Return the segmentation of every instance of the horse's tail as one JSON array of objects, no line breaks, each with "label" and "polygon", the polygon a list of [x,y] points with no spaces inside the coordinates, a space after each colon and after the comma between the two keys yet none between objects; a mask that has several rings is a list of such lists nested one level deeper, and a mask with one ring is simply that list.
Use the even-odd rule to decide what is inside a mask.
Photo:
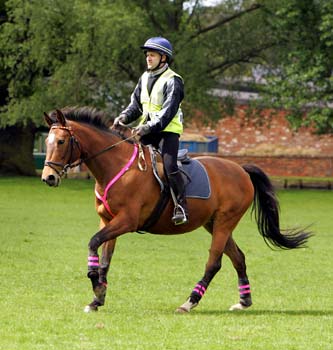
[{"label": "horse's tail", "polygon": [[261,169],[254,165],[244,165],[243,168],[249,175],[253,184],[255,191],[254,200],[252,210],[255,213],[255,217],[259,231],[268,245],[284,249],[291,249],[303,247],[311,235],[311,233],[299,228],[295,229],[283,230],[280,229],[279,214],[279,204],[272,184],[269,178]]}]

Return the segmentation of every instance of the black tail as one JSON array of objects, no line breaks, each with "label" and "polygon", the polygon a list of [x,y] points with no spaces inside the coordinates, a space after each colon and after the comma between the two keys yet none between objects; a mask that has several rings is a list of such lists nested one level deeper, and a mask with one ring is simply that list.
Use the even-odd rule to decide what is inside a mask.
[{"label": "black tail", "polygon": [[244,165],[243,168],[249,175],[254,186],[255,192],[254,201],[252,211],[254,211],[256,220],[260,234],[262,235],[265,241],[269,246],[273,246],[284,249],[291,249],[304,247],[308,239],[311,235],[311,232],[307,232],[303,229],[296,229],[282,230],[280,229],[279,216],[279,204],[272,184],[268,177],[261,169],[254,165]]}]

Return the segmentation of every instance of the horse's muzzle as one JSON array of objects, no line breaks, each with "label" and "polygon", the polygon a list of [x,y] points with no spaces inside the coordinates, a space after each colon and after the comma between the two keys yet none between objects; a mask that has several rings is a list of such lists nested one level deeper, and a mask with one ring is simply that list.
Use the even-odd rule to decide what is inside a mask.
[{"label": "horse's muzzle", "polygon": [[46,183],[47,184],[52,187],[56,187],[59,186],[60,182],[60,177],[56,175],[52,174],[42,177],[42,181]]}]

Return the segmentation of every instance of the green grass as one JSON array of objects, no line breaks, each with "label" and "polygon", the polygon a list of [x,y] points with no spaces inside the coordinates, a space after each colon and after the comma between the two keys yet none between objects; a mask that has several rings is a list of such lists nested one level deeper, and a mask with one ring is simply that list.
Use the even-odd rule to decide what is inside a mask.
[{"label": "green grass", "polygon": [[332,234],[333,192],[316,190],[287,190],[279,192],[282,227],[312,224],[316,235],[309,241],[309,248],[292,251],[272,251],[266,246],[249,214],[244,217],[233,235],[246,255],[249,276],[252,286],[254,304],[251,309],[238,313],[228,311],[229,306],[238,301],[237,278],[228,258],[224,257],[222,269],[213,281],[199,306],[187,315],[174,314],[176,307],[183,303],[197,281],[202,277],[210,243],[210,236],[201,229],[189,234],[171,237],[131,234],[124,235],[118,241],[109,277],[109,288],[106,304],[98,313],[83,314],[83,307],[92,300],[90,281],[86,277],[87,243],[97,229],[99,221],[94,209],[93,180],[64,180],[59,189],[48,188],[37,178],[0,178],[0,255],[2,260],[0,272],[1,283],[0,292],[1,328],[0,349],[12,350],[39,349],[57,349],[61,350],[88,349],[214,349],[278,350],[331,349],[333,341],[332,260]]}]

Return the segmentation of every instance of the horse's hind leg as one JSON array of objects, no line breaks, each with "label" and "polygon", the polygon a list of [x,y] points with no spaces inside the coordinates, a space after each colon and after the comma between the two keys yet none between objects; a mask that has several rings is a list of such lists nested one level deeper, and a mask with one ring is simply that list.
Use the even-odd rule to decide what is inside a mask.
[{"label": "horse's hind leg", "polygon": [[195,307],[196,307],[203,296],[210,283],[218,271],[221,269],[223,252],[227,241],[232,231],[234,225],[220,224],[221,220],[215,220],[215,222],[207,224],[205,227],[212,235],[212,240],[211,247],[209,251],[209,257],[208,261],[206,265],[205,272],[203,277],[196,285],[187,301],[176,310],[178,312],[189,312]]},{"label": "horse's hind leg", "polygon": [[236,305],[231,306],[229,310],[242,310],[247,308],[251,306],[252,304],[250,285],[246,272],[245,256],[235,242],[231,236],[227,242],[224,252],[230,259],[234,267],[237,272],[238,278],[238,285],[240,298],[239,303],[235,304]]}]

